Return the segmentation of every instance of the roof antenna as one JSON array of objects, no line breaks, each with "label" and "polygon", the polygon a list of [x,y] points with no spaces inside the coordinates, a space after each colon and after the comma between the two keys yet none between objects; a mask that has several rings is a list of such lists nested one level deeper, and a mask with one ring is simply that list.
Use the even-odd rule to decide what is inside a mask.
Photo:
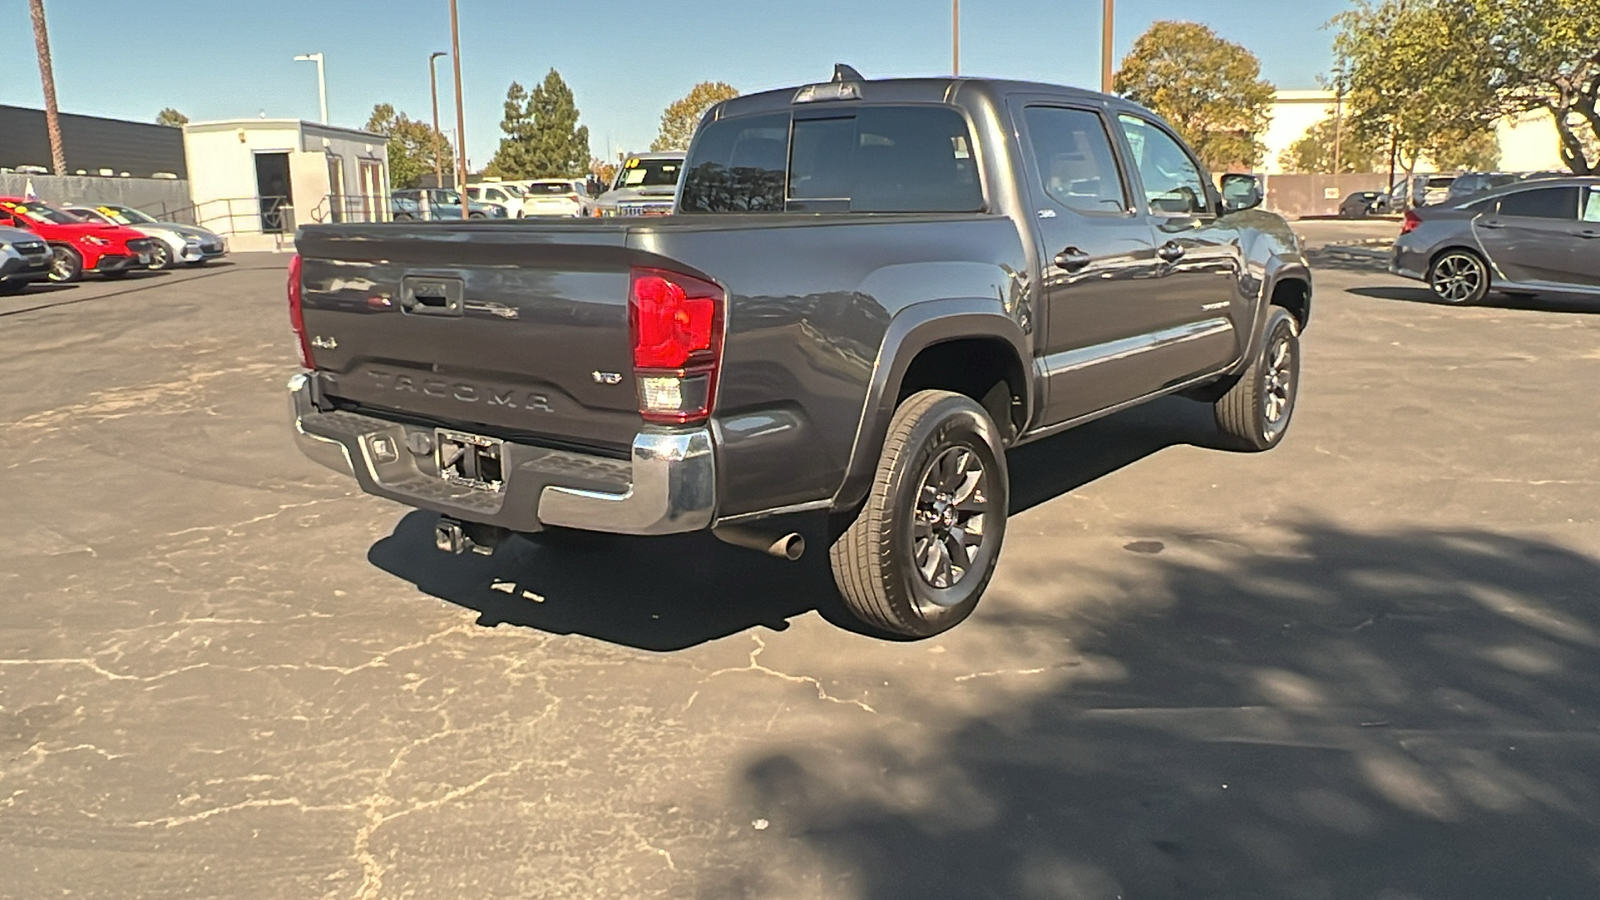
[{"label": "roof antenna", "polygon": [[840,63],[835,65],[832,81],[838,83],[849,81],[865,81],[864,77],[855,69],[848,65]]}]

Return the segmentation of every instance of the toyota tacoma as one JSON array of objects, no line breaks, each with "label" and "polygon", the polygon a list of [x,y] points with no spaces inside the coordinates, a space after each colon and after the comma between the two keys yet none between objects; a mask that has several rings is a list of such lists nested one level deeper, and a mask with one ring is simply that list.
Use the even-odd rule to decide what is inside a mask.
[{"label": "toyota tacoma", "polygon": [[1313,284],[1298,241],[1280,217],[1262,211],[1259,185],[1251,176],[1223,175],[1219,188],[1190,148],[1155,114],[1117,97],[1041,84],[958,78],[867,80],[842,65],[832,81],[729,99],[707,112],[687,154],[672,216],[551,221],[306,226],[290,269],[289,304],[304,369],[289,382],[294,430],[305,454],[356,479],[365,491],[440,514],[435,537],[442,550],[490,552],[507,535],[568,528],[644,536],[708,530],[724,541],[795,559],[804,549],[799,517],[828,515],[831,567],[843,601],[863,622],[894,635],[929,637],[970,615],[997,566],[1009,505],[1007,450],[1151,399],[1177,393],[1212,405],[1223,440],[1242,450],[1267,450],[1282,441],[1294,409]]}]

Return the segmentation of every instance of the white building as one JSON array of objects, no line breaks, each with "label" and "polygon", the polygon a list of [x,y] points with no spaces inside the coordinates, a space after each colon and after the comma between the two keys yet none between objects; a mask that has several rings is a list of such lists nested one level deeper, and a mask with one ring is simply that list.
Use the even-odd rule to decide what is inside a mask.
[{"label": "white building", "polygon": [[[1280,155],[1318,123],[1334,115],[1340,104],[1335,92],[1322,90],[1286,90],[1277,92],[1272,106],[1270,124],[1261,138],[1266,147],[1262,169],[1269,175],[1282,173]],[[1559,156],[1557,131],[1549,114],[1542,113],[1515,120],[1505,118],[1497,126],[1501,150],[1500,170],[1513,172],[1565,169]],[[1418,171],[1426,171],[1433,167],[1424,160]]]},{"label": "white building", "polygon": [[364,131],[295,120],[272,119],[243,119],[189,124],[183,127],[191,196],[196,208],[196,223],[228,236],[235,249],[278,249],[291,241],[297,226],[322,222],[385,220],[388,216],[389,181],[386,137]]}]

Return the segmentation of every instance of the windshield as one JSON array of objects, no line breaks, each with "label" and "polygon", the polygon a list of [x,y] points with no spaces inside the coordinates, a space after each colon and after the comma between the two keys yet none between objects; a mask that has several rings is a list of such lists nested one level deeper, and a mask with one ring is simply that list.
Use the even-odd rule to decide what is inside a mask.
[{"label": "windshield", "polygon": [[655,187],[671,187],[677,184],[684,161],[677,159],[643,158],[633,158],[626,161],[623,168],[618,174],[613,189]]},{"label": "windshield", "polygon": [[82,220],[69,214],[38,203],[22,203],[9,205],[12,212],[36,222],[47,224],[82,224]]},{"label": "windshield", "polygon": [[118,224],[125,225],[160,224],[157,220],[137,210],[120,206],[102,205],[91,211]]}]

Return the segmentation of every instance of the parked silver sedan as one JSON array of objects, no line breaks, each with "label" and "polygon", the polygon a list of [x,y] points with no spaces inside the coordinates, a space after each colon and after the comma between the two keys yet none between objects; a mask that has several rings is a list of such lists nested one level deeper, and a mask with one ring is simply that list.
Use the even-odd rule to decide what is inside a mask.
[{"label": "parked silver sedan", "polygon": [[1439,301],[1463,305],[1481,302],[1491,289],[1510,294],[1567,293],[1600,297],[1600,177],[1574,177],[1521,183],[1476,196],[1458,205],[1409,209],[1391,255],[1390,270],[1395,274],[1427,282]]},{"label": "parked silver sedan", "polygon": [[169,269],[180,263],[191,266],[199,266],[227,255],[225,240],[207,229],[196,226],[158,220],[136,209],[116,204],[103,204],[95,206],[68,206],[65,211],[84,220],[100,224],[128,226],[156,240],[150,265],[150,269]]}]

